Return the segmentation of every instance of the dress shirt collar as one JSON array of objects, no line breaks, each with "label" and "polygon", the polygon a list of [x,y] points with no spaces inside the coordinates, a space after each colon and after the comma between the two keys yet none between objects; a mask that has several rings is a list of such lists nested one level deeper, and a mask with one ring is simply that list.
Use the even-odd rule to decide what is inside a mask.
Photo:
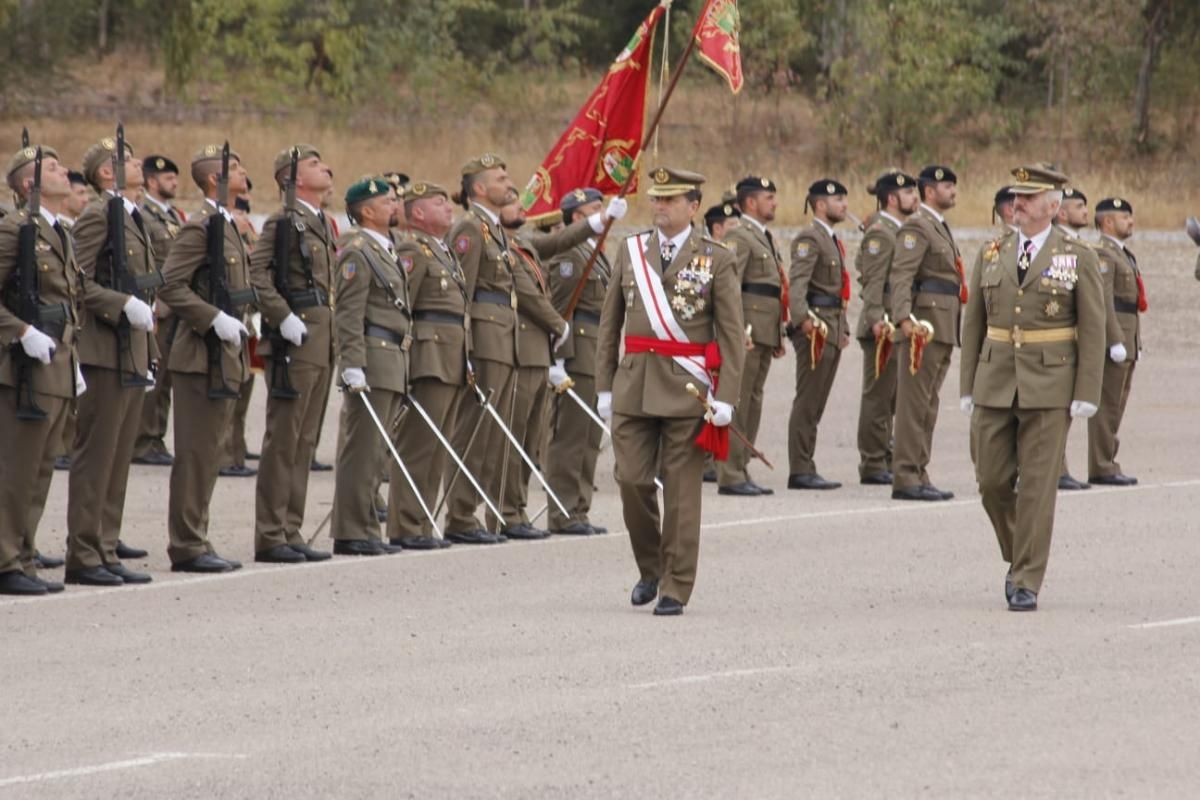
[{"label": "dress shirt collar", "polygon": [[945,216],[930,206],[923,202],[919,206],[924,209],[940,223],[945,223]]}]

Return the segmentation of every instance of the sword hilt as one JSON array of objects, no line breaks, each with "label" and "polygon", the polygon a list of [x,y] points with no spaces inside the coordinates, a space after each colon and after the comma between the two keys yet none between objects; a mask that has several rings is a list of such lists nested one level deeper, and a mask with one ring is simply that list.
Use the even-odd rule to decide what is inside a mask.
[{"label": "sword hilt", "polygon": [[562,395],[575,386],[574,380],[568,376],[564,382],[554,386],[554,390],[557,395]]}]

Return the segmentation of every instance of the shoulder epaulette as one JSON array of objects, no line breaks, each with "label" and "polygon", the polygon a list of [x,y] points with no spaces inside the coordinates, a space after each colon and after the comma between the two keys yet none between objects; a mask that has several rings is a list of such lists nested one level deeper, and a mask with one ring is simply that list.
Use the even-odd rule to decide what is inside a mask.
[{"label": "shoulder epaulette", "polygon": [[702,235],[702,240],[707,243],[714,244],[726,250],[731,250],[730,246],[723,242],[717,240],[707,235]]}]

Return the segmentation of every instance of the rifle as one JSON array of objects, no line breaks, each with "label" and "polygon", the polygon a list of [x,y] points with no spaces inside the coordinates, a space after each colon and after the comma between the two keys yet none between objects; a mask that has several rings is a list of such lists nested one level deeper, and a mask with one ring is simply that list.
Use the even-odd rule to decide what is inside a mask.
[{"label": "rifle", "polygon": [[[26,219],[20,225],[18,236],[18,254],[16,280],[11,288],[15,296],[9,306],[14,308],[17,317],[31,326],[38,327],[42,319],[36,247],[39,229],[41,177],[43,152],[39,145],[36,152],[33,185],[28,199]],[[47,419],[47,413],[37,405],[32,384],[32,370],[39,362],[25,352],[18,340],[11,347],[13,356],[16,361],[16,392],[17,402],[16,415],[19,420],[39,421]],[[23,132],[23,141],[27,141],[28,132]]]},{"label": "rifle", "polygon": [[[125,230],[126,213],[124,194],[126,188],[125,167],[125,141],[123,124],[118,123],[112,161],[114,176],[114,194],[107,202],[107,248],[110,288],[148,302],[152,301],[151,291],[163,285],[163,276],[155,268],[148,273],[136,276],[129,274]],[[118,347],[116,367],[123,387],[145,387],[155,385],[154,380],[137,372],[132,350],[132,329],[128,318],[122,313],[115,326]],[[122,371],[122,357],[127,354],[130,366],[129,372]]]},{"label": "rifle", "polygon": [[[237,310],[258,300],[253,288],[230,291],[224,252],[226,220],[222,211],[228,206],[228,184],[230,149],[227,140],[223,146],[221,160],[221,171],[218,179],[216,200],[217,212],[208,217],[206,231],[206,260],[208,272],[208,302],[222,312],[234,317]],[[208,368],[208,398],[214,400],[233,399],[239,397],[239,392],[229,388],[225,378],[223,363],[223,342],[211,327],[205,334]]]},{"label": "rifle", "polygon": [[[274,250],[270,267],[273,273],[274,288],[291,310],[293,302],[292,292],[288,281],[293,238],[298,229],[294,217],[295,201],[295,186],[297,177],[299,152],[294,146],[290,154],[290,165],[285,190],[283,214],[275,229]],[[288,348],[292,345],[281,333],[279,329],[264,325],[264,330],[270,345],[270,356],[269,392],[271,397],[290,400],[299,398],[299,393],[292,385],[290,380]],[[301,257],[308,269],[308,292],[313,291],[313,282],[309,263],[311,255],[304,240],[303,227],[299,229]]]}]

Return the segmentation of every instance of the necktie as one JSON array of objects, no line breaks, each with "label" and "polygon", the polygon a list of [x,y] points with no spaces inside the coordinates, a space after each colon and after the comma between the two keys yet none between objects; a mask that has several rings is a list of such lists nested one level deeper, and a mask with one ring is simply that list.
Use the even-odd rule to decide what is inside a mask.
[{"label": "necktie", "polygon": [[174,207],[170,207],[167,211],[167,215],[174,223],[178,225],[182,224],[182,221],[180,215]]},{"label": "necktie", "polygon": [[849,303],[851,292],[849,273],[845,266],[845,260],[846,254],[844,245],[838,237],[834,234],[833,239],[837,247],[840,256],[841,266],[841,279],[840,296],[844,307]]},{"label": "necktie", "polygon": [[662,245],[661,249],[662,265],[665,270],[668,267],[672,261],[675,254],[676,247],[673,242],[667,242]]},{"label": "necktie", "polygon": [[135,208],[131,214],[132,218],[140,233],[141,233],[144,238],[146,234],[143,217],[140,211]]},{"label": "necktie", "polygon": [[1022,251],[1018,259],[1018,283],[1023,284],[1033,256],[1033,243],[1031,239],[1026,239],[1022,246]]},{"label": "necktie", "polygon": [[65,229],[60,222],[56,221],[53,226],[61,241],[64,253],[68,253],[69,250],[67,234]]}]

